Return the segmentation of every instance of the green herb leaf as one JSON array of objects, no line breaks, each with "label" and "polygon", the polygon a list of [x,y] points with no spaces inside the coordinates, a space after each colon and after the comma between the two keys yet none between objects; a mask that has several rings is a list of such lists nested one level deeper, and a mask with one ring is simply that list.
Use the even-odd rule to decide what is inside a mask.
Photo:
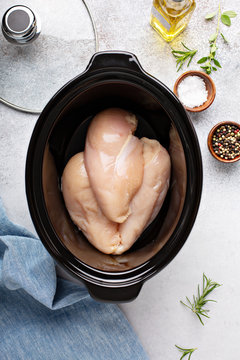
[{"label": "green herb leaf", "polygon": [[228,41],[223,34],[224,33],[220,33],[225,43],[228,43]]},{"label": "green herb leaf", "polygon": [[196,350],[198,349],[196,348],[191,348],[193,349],[187,348],[187,349],[180,347],[176,345],[175,346],[182,354],[181,358],[179,359],[181,360],[186,356],[188,355],[188,360],[192,359],[191,358],[192,353]]},{"label": "green herb leaf", "polygon": [[221,16],[221,20],[224,25],[231,26],[231,20],[229,16],[227,15],[222,14]]},{"label": "green herb leaf", "polygon": [[206,20],[210,20],[210,19],[214,18],[217,13],[217,11],[210,13],[208,13],[205,17]]},{"label": "green herb leaf", "polygon": [[190,51],[191,51],[182,41],[181,43],[183,46],[185,48]]},{"label": "green herb leaf", "polygon": [[215,41],[217,37],[217,33],[212,34],[209,38],[209,42],[211,42]]},{"label": "green herb leaf", "polygon": [[[212,69],[212,65],[208,62],[207,61],[206,65],[200,67],[208,74],[211,74]],[[188,300],[190,304],[192,303]]]},{"label": "green herb leaf", "polygon": [[[188,297],[186,297],[186,299],[189,305],[188,305],[181,301],[179,302],[181,303],[191,310],[192,310],[192,312],[196,314],[202,325],[204,325],[202,318],[203,316],[209,318],[208,314],[209,310],[205,309],[204,308],[207,303],[211,301],[211,302],[215,302],[215,300],[210,300],[205,298],[213,291],[213,290],[221,285],[215,282],[208,278],[207,278],[205,274],[203,274],[202,294],[200,291],[200,286],[198,285],[197,297],[193,295],[193,302],[190,301]],[[210,72],[212,68],[214,71],[218,71],[217,70],[214,66],[213,68],[212,65],[210,69],[206,66],[207,67],[203,67],[208,75],[210,70]]]},{"label": "green herb leaf", "polygon": [[237,16],[237,13],[234,11],[226,11],[222,13],[222,15],[226,15],[231,18],[233,18]]},{"label": "green herb leaf", "polygon": [[214,58],[213,61],[215,65],[221,68],[221,66],[219,62],[219,61]]},{"label": "green herb leaf", "polygon": [[200,64],[205,63],[208,59],[208,57],[203,57],[199,60],[198,61],[197,63]]}]

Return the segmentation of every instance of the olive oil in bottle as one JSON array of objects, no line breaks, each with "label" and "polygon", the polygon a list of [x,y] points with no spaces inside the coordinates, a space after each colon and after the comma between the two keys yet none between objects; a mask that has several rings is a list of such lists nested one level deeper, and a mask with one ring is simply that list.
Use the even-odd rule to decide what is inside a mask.
[{"label": "olive oil in bottle", "polygon": [[195,0],[153,0],[153,4],[151,14],[150,24],[167,42],[171,41],[183,31],[186,27],[196,6]]}]

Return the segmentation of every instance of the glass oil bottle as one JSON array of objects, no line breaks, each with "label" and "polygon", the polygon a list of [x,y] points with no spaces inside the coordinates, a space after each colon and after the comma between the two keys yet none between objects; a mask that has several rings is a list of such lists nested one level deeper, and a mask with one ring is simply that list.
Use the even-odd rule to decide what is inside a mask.
[{"label": "glass oil bottle", "polygon": [[186,27],[196,6],[195,0],[153,0],[150,23],[153,28],[168,42],[172,41],[175,37],[179,35]]}]

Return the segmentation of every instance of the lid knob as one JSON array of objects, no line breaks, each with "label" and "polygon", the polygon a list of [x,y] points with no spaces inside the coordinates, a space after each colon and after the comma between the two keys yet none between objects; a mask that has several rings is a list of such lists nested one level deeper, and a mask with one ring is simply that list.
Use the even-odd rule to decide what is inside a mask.
[{"label": "lid knob", "polygon": [[21,5],[17,5],[12,7],[7,10],[3,16],[2,21],[2,31],[4,36],[8,41],[12,43],[21,45],[29,43],[35,40],[39,36],[41,29],[40,19],[36,16],[30,8]]}]

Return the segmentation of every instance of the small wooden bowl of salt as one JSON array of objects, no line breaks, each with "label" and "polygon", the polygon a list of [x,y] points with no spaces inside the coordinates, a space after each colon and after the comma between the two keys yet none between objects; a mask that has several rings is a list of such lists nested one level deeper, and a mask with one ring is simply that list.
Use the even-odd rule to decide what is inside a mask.
[{"label": "small wooden bowl of salt", "polygon": [[195,70],[191,70],[184,73],[177,79],[174,85],[174,92],[184,106],[187,111],[194,112],[200,112],[206,109],[211,105],[214,100],[216,93],[216,88],[214,83],[210,76],[203,72]]}]

